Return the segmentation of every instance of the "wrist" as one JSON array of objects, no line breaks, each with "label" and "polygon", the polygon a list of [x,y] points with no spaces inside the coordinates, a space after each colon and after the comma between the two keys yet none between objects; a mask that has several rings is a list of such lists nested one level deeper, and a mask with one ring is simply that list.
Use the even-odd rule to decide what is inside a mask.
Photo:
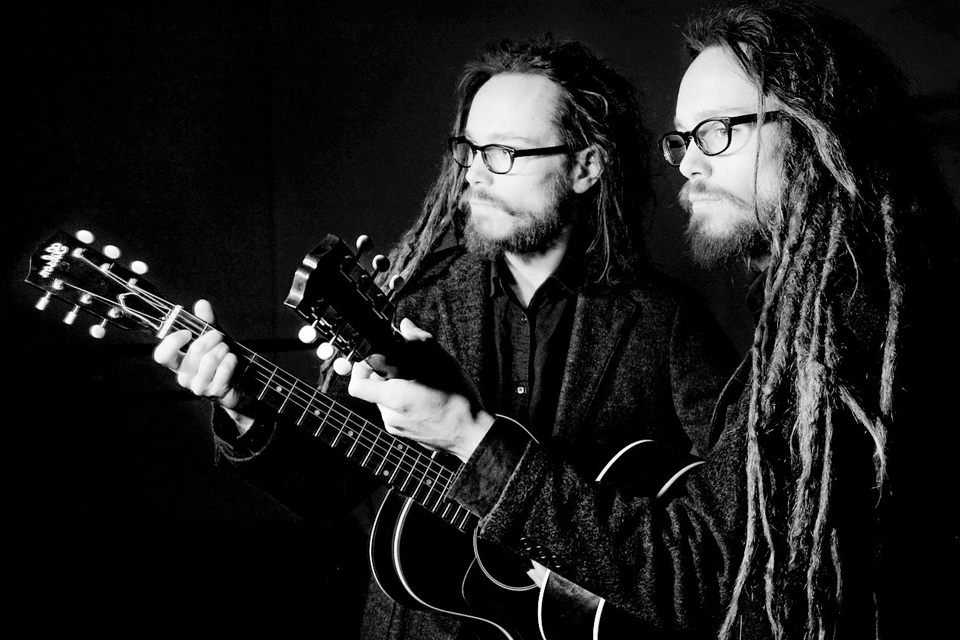
[{"label": "wrist", "polygon": [[472,420],[463,431],[463,437],[456,451],[452,451],[461,461],[466,462],[473,454],[496,420],[495,416],[483,410],[474,413]]},{"label": "wrist", "polygon": [[235,423],[239,433],[241,435],[245,434],[253,425],[255,421],[255,418],[251,416],[233,409],[223,407],[225,412],[232,418]]}]

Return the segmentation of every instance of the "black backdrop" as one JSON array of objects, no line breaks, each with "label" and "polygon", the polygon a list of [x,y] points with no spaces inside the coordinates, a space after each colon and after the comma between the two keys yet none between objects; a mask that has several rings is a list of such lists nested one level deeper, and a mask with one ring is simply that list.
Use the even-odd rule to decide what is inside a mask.
[{"label": "black backdrop", "polygon": [[[230,333],[307,380],[316,377],[316,359],[293,340],[300,323],[282,303],[301,258],[329,231],[348,239],[369,233],[384,253],[412,218],[437,166],[452,115],[452,89],[459,66],[489,40],[548,31],[583,40],[639,84],[650,130],[670,128],[675,91],[686,62],[677,36],[685,17],[700,2],[578,2],[392,3],[382,1],[345,4],[291,2],[86,4],[30,3],[7,18],[13,44],[8,119],[14,137],[12,231],[5,235],[3,324],[6,330],[7,412],[3,433],[4,531],[15,590],[12,611],[40,611],[49,600],[72,603],[90,624],[120,625],[125,613],[173,616],[231,606],[233,589],[278,603],[310,603],[318,611],[355,605],[350,572],[332,573],[323,559],[337,553],[290,532],[291,513],[213,465],[207,405],[178,389],[170,375],[152,363],[150,337],[111,330],[101,342],[88,337],[86,318],[69,327],[60,322],[68,308],[54,304],[43,314],[32,307],[40,293],[22,283],[33,249],[56,229],[93,231],[97,247],[110,243],[152,266],[148,278],[171,301],[187,304],[207,296]],[[883,42],[907,69],[927,119],[937,125],[944,170],[953,184],[960,184],[960,19],[951,0],[845,1],[830,4]],[[742,346],[749,334],[741,306],[738,272],[705,273],[690,264],[681,235],[685,219],[674,203],[680,175],[657,167],[658,206],[649,226],[649,251],[662,269],[702,289],[734,341]]]}]

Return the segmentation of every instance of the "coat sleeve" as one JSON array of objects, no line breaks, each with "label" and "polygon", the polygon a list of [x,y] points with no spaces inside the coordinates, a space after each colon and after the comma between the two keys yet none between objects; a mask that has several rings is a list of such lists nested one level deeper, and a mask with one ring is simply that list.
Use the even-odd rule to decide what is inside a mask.
[{"label": "coat sleeve", "polygon": [[[220,409],[214,409],[213,420],[217,464],[231,467],[243,478],[280,502],[306,521],[320,525],[334,521],[355,507],[381,484],[364,469],[330,448],[310,433],[269,408],[263,407],[257,413],[253,427],[240,438],[232,420]],[[334,375],[330,391],[331,397],[358,413],[370,409],[345,395],[346,382]]]}]

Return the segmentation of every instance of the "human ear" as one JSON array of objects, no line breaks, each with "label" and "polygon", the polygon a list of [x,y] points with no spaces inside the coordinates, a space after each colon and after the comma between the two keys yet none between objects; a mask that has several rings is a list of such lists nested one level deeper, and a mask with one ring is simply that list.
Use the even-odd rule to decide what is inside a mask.
[{"label": "human ear", "polygon": [[600,152],[595,145],[591,145],[577,152],[576,159],[571,172],[572,184],[574,191],[579,194],[585,193],[597,182],[604,168]]}]

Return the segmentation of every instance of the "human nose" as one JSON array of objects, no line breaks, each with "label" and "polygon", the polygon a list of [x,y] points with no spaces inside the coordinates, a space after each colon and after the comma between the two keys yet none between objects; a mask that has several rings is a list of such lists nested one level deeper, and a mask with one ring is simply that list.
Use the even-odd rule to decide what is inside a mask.
[{"label": "human nose", "polygon": [[708,176],[710,173],[710,162],[708,158],[697,145],[695,140],[691,137],[687,142],[685,153],[678,168],[687,179],[691,179],[695,176]]},{"label": "human nose", "polygon": [[471,164],[466,173],[466,181],[471,184],[475,184],[480,183],[485,184],[489,184],[492,179],[492,172],[488,169],[484,160],[482,152],[478,150],[474,150],[474,156]]}]

